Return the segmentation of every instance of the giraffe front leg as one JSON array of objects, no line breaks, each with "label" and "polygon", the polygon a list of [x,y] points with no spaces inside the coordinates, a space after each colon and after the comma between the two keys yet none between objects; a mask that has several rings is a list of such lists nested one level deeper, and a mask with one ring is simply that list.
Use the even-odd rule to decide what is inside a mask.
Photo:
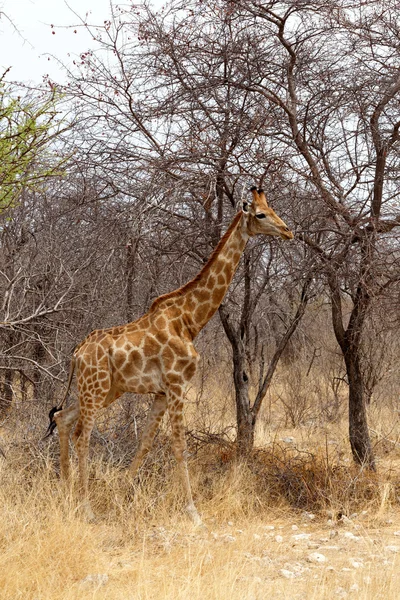
[{"label": "giraffe front leg", "polygon": [[168,393],[168,410],[170,417],[172,432],[172,442],[174,455],[177,462],[178,467],[187,502],[186,510],[193,523],[197,526],[202,525],[202,521],[193,501],[187,463],[187,448],[185,436],[185,431],[183,415],[183,391],[179,394],[171,392]]},{"label": "giraffe front leg", "polygon": [[154,440],[155,435],[167,408],[167,400],[165,395],[156,395],[152,406],[144,429],[142,433],[138,449],[130,467],[130,473],[133,478],[135,476],[144,458],[151,448]]}]

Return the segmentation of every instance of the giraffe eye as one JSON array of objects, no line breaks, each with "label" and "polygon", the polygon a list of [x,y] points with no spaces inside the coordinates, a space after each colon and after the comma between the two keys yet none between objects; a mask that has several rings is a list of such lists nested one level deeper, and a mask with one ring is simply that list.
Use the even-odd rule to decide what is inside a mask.
[{"label": "giraffe eye", "polygon": [[262,213],[257,213],[256,216],[256,218],[261,219],[267,218],[266,217],[266,215]]}]

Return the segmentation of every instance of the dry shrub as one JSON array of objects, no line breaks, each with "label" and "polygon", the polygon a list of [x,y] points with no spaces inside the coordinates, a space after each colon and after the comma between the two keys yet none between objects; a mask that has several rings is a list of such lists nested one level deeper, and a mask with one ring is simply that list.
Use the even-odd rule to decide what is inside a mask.
[{"label": "dry shrub", "polygon": [[271,502],[285,502],[292,508],[315,512],[331,510],[337,513],[349,514],[355,511],[376,505],[380,502],[379,480],[377,475],[354,465],[330,464],[323,453],[316,454],[289,448],[283,445],[275,444],[271,448],[258,450],[253,453],[252,462],[249,466],[252,471],[257,473],[258,483],[268,496]]},{"label": "dry shrub", "polygon": [[400,484],[395,474],[384,472],[375,474],[352,463],[347,465],[330,460],[324,448],[312,453],[275,442],[268,447],[254,450],[245,462],[238,463],[234,444],[230,446],[225,443],[212,449],[205,447],[198,458],[197,465],[202,474],[196,490],[204,502],[210,501],[215,507],[215,501],[223,501],[232,512],[250,516],[272,507],[292,509],[324,514],[347,515],[364,510],[376,512],[382,508],[383,495],[386,503],[398,505],[400,500],[399,490]]}]

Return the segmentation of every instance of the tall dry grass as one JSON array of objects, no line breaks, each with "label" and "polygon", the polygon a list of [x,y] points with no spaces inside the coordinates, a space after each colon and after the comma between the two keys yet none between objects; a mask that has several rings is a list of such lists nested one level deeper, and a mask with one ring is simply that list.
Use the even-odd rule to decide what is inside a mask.
[{"label": "tall dry grass", "polygon": [[[383,549],[385,536],[389,538],[396,526],[400,528],[396,476],[387,469],[376,477],[340,463],[338,457],[328,456],[322,448],[316,449],[320,439],[314,435],[314,452],[306,452],[278,441],[263,449],[257,449],[247,464],[237,464],[233,459],[233,449],[226,445],[194,445],[190,468],[195,498],[207,528],[195,530],[183,512],[179,481],[164,438],[158,440],[155,450],[142,469],[139,480],[132,484],[126,472],[104,460],[92,458],[90,488],[97,521],[89,524],[81,518],[74,484],[64,487],[56,476],[52,447],[11,448],[6,459],[0,462],[0,597],[9,600],[18,598],[44,600],[73,599],[210,599],[255,600],[263,598],[333,598],[357,585],[357,598],[394,600],[398,598],[400,555],[393,553],[388,560]],[[329,565],[315,567],[306,562],[309,549],[296,547],[290,537],[292,524],[310,533],[316,540],[341,527],[340,514],[346,514],[358,523],[356,533],[362,540],[356,551],[364,556],[364,568],[359,573],[347,568],[349,558],[336,551]],[[305,570],[293,581],[285,579],[279,572],[289,563]],[[305,515],[314,511],[315,519],[309,522]],[[280,544],[275,539],[276,534],[283,534]]]}]

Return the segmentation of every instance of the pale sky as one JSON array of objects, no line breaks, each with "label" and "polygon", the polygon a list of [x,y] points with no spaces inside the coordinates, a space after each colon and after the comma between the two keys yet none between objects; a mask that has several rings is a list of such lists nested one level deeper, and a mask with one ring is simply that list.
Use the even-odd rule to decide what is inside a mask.
[{"label": "pale sky", "polygon": [[[62,71],[53,58],[49,59],[48,54],[55,55],[64,63],[71,63],[74,56],[94,45],[91,37],[81,28],[77,28],[77,34],[73,29],[66,29],[61,27],[78,24],[79,20],[69,8],[67,4],[84,19],[87,12],[89,13],[88,22],[94,24],[101,24],[110,16],[110,0],[35,0],[0,0],[0,10],[12,19],[17,31],[13,27],[3,15],[0,20],[0,75],[11,65],[11,70],[7,77],[8,81],[26,81],[41,83],[43,75],[48,74],[56,81],[64,80]],[[55,34],[52,33],[51,23],[54,25]]]}]

